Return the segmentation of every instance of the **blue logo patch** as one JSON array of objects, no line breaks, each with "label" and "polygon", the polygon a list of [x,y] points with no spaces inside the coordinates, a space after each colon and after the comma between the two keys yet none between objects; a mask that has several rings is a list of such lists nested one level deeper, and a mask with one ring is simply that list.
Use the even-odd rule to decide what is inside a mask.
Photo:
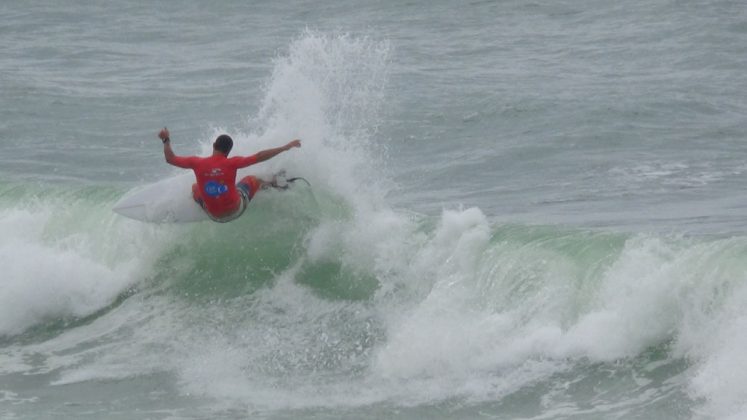
[{"label": "blue logo patch", "polygon": [[212,197],[216,197],[225,193],[228,191],[228,187],[215,181],[209,181],[204,185],[204,190],[207,195]]}]

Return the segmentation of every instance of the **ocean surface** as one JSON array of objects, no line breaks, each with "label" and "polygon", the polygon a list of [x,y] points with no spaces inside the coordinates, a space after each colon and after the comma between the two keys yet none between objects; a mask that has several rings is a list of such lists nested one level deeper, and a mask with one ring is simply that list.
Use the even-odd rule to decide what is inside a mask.
[{"label": "ocean surface", "polygon": [[[33,0],[0,2],[0,419],[747,419],[747,5],[743,0],[375,1],[182,1],[178,2]],[[185,173],[164,163],[157,131],[168,126],[177,154],[207,154],[216,135],[230,133],[241,156],[301,138],[304,146],[243,171],[263,176],[281,169],[309,180],[313,187],[259,193],[241,219],[232,223],[146,224],[112,213],[112,205],[131,189]]]}]

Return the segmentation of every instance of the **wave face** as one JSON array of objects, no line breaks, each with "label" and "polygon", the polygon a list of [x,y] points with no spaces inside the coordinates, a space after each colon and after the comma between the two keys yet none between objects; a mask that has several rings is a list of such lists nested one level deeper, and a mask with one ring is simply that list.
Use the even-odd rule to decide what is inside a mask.
[{"label": "wave face", "polygon": [[[83,410],[94,415],[124,415],[134,403],[145,417],[238,417],[246,415],[279,418],[346,416],[355,418],[474,417],[486,412],[498,418],[683,418],[699,413],[712,418],[746,414],[747,358],[743,352],[747,319],[747,239],[597,232],[577,228],[492,223],[479,208],[450,209],[432,217],[388,207],[386,197],[395,184],[384,167],[386,150],[377,140],[390,64],[390,45],[375,40],[307,31],[291,43],[287,54],[277,58],[251,131],[235,135],[237,154],[275,145],[278,138],[303,137],[303,148],[283,155],[260,169],[269,173],[281,167],[308,178],[314,188],[261,193],[241,220],[228,224],[147,225],[117,217],[109,209],[125,190],[121,187],[46,187],[7,183],[0,186],[0,265],[3,269],[0,297],[0,401],[10,404],[10,415],[74,416]],[[40,398],[39,383],[54,390],[52,398]]]}]

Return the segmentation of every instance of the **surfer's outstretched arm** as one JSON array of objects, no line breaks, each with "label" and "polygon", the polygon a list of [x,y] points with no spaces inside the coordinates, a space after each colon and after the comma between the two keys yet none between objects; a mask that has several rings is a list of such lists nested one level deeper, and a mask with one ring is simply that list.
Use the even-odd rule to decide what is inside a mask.
[{"label": "surfer's outstretched arm", "polygon": [[186,159],[178,156],[174,153],[171,147],[170,140],[169,130],[165,127],[159,132],[158,137],[163,141],[163,149],[164,155],[166,162],[170,164],[178,167],[187,168],[191,168],[186,161]]},{"label": "surfer's outstretched arm", "polygon": [[259,152],[256,154],[257,158],[257,162],[265,161],[274,157],[279,154],[292,148],[301,146],[300,139],[296,139],[281,147],[271,149],[267,149]]},{"label": "surfer's outstretched arm", "polygon": [[290,148],[301,147],[301,142],[299,139],[295,139],[283,146],[275,148],[263,150],[259,152],[254,155],[246,157],[242,157],[245,161],[240,162],[239,167],[243,167],[248,166],[252,164],[262,162],[272,158],[283,152],[292,149]]}]

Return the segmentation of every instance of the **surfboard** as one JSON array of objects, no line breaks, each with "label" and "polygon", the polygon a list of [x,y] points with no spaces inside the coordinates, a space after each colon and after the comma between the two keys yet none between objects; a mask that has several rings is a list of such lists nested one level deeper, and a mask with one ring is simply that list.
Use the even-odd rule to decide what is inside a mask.
[{"label": "surfboard", "polygon": [[208,216],[198,204],[193,200],[191,187],[195,180],[193,173],[186,174],[166,179],[141,187],[135,188],[124,195],[113,207],[113,211],[123,216],[140,221],[155,223],[188,223],[209,220]]},{"label": "surfboard", "polygon": [[[154,223],[187,223],[211,220],[204,211],[192,198],[192,185],[195,181],[194,175],[190,172],[185,174],[159,181],[155,183],[133,189],[124,195],[113,207],[113,211],[123,216],[140,221]],[[273,176],[276,181],[275,188],[281,190],[287,189],[296,181],[300,180],[309,185],[308,181],[301,177],[285,178],[285,171],[280,171]]]}]

